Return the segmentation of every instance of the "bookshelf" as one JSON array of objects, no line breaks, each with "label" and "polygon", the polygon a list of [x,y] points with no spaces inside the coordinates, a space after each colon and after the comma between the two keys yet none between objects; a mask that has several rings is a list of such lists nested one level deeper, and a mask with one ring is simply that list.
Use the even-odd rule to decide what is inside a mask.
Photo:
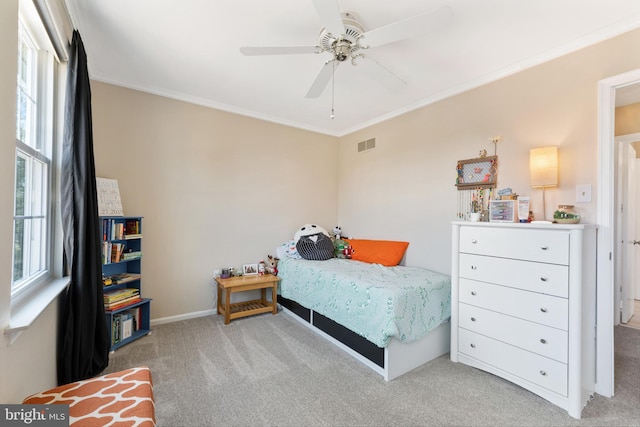
[{"label": "bookshelf", "polygon": [[143,298],[141,286],[142,278],[141,262],[142,256],[142,217],[127,217],[121,216],[115,217],[105,216],[100,218],[102,238],[101,248],[102,268],[102,275],[106,321],[111,339],[111,352],[116,349],[150,333],[150,305],[151,299]]}]

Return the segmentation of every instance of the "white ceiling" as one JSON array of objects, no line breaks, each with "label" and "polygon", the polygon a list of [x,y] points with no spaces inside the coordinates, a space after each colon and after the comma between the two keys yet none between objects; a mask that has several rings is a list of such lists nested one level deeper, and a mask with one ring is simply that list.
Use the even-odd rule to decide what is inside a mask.
[{"label": "white ceiling", "polygon": [[[336,70],[334,98],[335,118],[331,120],[332,88],[331,82],[320,97],[311,99],[304,97],[326,60],[331,59],[330,53],[269,56],[243,56],[238,49],[242,46],[276,46],[317,45],[322,23],[312,0],[110,0],[106,1],[66,0],[74,25],[80,32],[88,55],[90,75],[93,79],[288,125],[339,136],[505,76],[640,26],[640,0],[338,0],[340,10],[354,12],[367,31],[444,6],[449,6],[454,15],[450,24],[417,37],[369,49],[368,58],[355,67],[346,61]],[[371,78],[365,67],[373,59],[406,82],[406,86],[393,90]]]}]

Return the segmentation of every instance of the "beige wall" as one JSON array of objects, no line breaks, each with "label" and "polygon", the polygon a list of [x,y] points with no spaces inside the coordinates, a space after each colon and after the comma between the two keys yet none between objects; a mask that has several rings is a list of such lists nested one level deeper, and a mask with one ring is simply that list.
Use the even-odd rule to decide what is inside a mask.
[{"label": "beige wall", "polygon": [[[640,133],[640,103],[636,103],[625,106],[616,108],[615,117],[615,136],[627,135],[635,133]],[[631,144],[636,151],[636,157],[640,159],[640,141]]]},{"label": "beige wall", "polygon": [[640,132],[640,103],[636,103],[616,108],[615,115],[615,136],[626,135]]},{"label": "beige wall", "polygon": [[337,222],[337,138],[236,115],[94,81],[92,85],[95,158],[97,176],[118,179],[125,215],[144,215],[143,266],[143,294],[152,299],[152,319],[163,319],[214,309],[215,293],[211,281],[215,269],[257,262],[274,253],[277,246],[293,236],[298,227],[312,221],[331,228]]},{"label": "beige wall", "polygon": [[[554,145],[559,146],[559,188],[547,190],[546,214],[549,218],[558,204],[574,204],[586,223],[596,222],[597,182],[597,86],[599,80],[640,67],[640,31],[636,30],[621,36],[382,123],[340,138],[339,197],[339,218],[345,234],[363,238],[403,239],[411,242],[405,263],[426,267],[446,273],[450,271],[450,221],[456,219],[457,193],[455,186],[455,167],[458,160],[477,157],[480,150],[485,149],[492,155],[494,147],[487,139],[501,134],[503,141],[496,146],[499,159],[498,188],[510,187],[520,195],[530,195],[536,219],[542,218],[542,192],[529,187],[528,158],[530,148]],[[576,184],[592,184],[592,203],[575,203],[575,188]],[[377,146],[375,150],[357,154],[356,142],[375,137]]]}]

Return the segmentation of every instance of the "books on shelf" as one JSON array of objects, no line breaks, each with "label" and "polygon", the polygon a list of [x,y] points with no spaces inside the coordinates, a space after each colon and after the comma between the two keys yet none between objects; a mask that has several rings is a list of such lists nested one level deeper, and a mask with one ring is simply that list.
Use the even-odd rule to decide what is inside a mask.
[{"label": "books on shelf", "polygon": [[140,258],[142,257],[142,252],[140,251],[133,251],[129,252],[126,252],[122,254],[122,256],[121,260],[128,260]]},{"label": "books on shelf", "polygon": [[116,344],[131,337],[136,332],[140,329],[141,325],[140,321],[141,317],[141,307],[136,307],[129,310],[113,315],[111,327],[112,344]]},{"label": "books on shelf", "polygon": [[114,311],[140,301],[141,301],[140,293],[139,289],[133,288],[125,288],[123,289],[117,289],[109,291],[104,292],[104,304],[105,310],[110,311]]},{"label": "books on shelf", "polygon": [[105,264],[120,262],[124,259],[123,256],[126,244],[122,243],[102,242],[102,263]]},{"label": "books on shelf", "polygon": [[125,234],[125,239],[141,238],[142,236],[140,226],[140,221],[136,219],[129,219],[124,222]]},{"label": "books on shelf", "polygon": [[109,276],[103,276],[103,284],[105,287],[108,286],[122,284],[130,282],[141,279],[141,274],[137,273],[129,273],[125,272],[125,273],[116,274]]},{"label": "books on shelf", "polygon": [[101,257],[103,265],[136,259],[142,257],[142,252],[129,249],[128,252],[125,248],[125,243],[102,242],[102,253]]},{"label": "books on shelf", "polygon": [[122,289],[117,289],[109,291],[104,292],[104,301],[109,303],[125,299],[133,295],[139,294],[139,289],[135,288],[124,288]]},{"label": "books on shelf", "polygon": [[111,311],[115,311],[128,306],[136,303],[142,301],[142,299],[140,295],[136,295],[121,301],[113,303],[108,303],[110,304],[105,303],[105,310],[110,312]]},{"label": "books on shelf", "polygon": [[102,221],[102,231],[103,241],[133,239],[142,237],[140,223],[139,219],[126,219],[126,220],[110,218],[104,218]]}]

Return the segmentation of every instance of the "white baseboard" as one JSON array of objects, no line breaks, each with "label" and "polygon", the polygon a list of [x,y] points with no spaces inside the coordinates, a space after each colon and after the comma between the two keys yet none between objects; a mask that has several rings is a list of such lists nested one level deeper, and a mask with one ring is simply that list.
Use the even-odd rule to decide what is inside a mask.
[{"label": "white baseboard", "polygon": [[169,323],[185,320],[213,315],[217,314],[217,309],[206,310],[197,312],[193,312],[179,315],[166,317],[162,318],[154,319],[150,321],[151,326]]}]

